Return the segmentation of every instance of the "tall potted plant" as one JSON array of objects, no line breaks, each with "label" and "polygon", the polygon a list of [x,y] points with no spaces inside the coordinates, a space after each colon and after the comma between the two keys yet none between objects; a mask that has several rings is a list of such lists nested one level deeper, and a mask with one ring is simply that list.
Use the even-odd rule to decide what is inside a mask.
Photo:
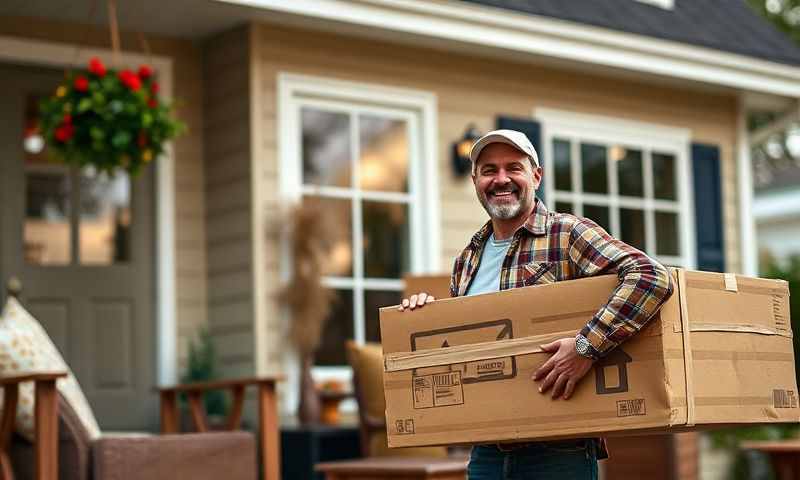
[{"label": "tall potted plant", "polygon": [[326,240],[336,226],[329,216],[324,215],[322,206],[313,200],[307,200],[291,210],[285,223],[291,251],[290,260],[290,279],[278,295],[278,299],[288,310],[291,317],[290,336],[301,363],[301,373],[299,385],[299,398],[298,417],[301,423],[317,423],[320,418],[320,398],[311,374],[315,353],[319,346],[323,329],[332,308],[333,292],[324,286],[321,278],[325,265]]}]

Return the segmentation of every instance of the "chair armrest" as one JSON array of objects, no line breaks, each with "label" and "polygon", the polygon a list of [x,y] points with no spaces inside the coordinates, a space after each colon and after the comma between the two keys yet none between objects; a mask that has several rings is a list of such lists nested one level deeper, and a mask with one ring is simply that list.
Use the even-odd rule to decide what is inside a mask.
[{"label": "chair armrest", "polygon": [[19,397],[19,385],[23,382],[33,381],[35,394],[35,423],[34,442],[36,446],[35,457],[36,479],[53,479],[57,478],[58,454],[58,396],[56,386],[56,379],[67,376],[67,372],[41,372],[16,375],[11,377],[0,378],[0,385],[3,389],[3,411],[0,420],[0,477],[5,478],[13,478],[9,453],[10,444],[15,422]]},{"label": "chair armrest", "polygon": [[37,382],[47,382],[54,381],[60,378],[68,376],[66,372],[38,372],[36,373],[29,373],[17,375],[9,377],[4,377],[0,378],[0,387],[4,387],[9,385],[18,384],[29,381]]},{"label": "chair armrest", "polygon": [[200,434],[125,436],[103,436],[93,444],[92,453],[94,464],[94,479],[137,480],[167,478],[201,480],[206,479],[255,480],[257,476],[256,445],[254,436],[251,432],[238,431]]},{"label": "chair armrest", "polygon": [[206,392],[214,390],[229,390],[233,398],[232,409],[227,422],[227,430],[237,430],[241,422],[245,388],[252,385],[256,386],[261,390],[266,389],[274,391],[276,382],[283,381],[285,377],[281,375],[267,376],[220,380],[204,382],[196,382],[156,388],[155,390],[160,394],[161,412],[161,433],[178,433],[178,417],[177,394],[182,393],[187,395],[194,424],[198,432],[204,432],[208,431],[206,415],[202,405],[202,397]]}]

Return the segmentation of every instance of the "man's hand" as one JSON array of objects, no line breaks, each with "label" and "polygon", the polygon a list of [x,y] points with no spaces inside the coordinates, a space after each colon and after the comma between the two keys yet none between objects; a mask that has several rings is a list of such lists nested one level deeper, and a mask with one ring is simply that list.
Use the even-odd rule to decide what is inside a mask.
[{"label": "man's hand", "polygon": [[414,310],[416,308],[422,308],[426,304],[433,302],[436,299],[432,296],[424,292],[419,292],[421,293],[413,295],[407,299],[403,299],[402,304],[398,307],[398,311],[403,311],[406,309]]},{"label": "man's hand", "polygon": [[576,338],[563,338],[542,346],[543,351],[554,353],[533,375],[533,381],[545,380],[539,387],[539,392],[544,393],[553,386],[552,398],[556,399],[563,394],[563,400],[570,398],[578,382],[591,368],[594,360],[579,355],[576,350]]}]

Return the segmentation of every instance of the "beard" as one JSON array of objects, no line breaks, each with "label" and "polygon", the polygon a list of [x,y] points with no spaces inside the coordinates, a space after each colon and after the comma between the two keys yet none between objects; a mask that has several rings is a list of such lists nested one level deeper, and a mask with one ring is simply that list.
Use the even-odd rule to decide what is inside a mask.
[{"label": "beard", "polygon": [[[479,192],[479,200],[485,210],[491,218],[501,220],[509,220],[514,218],[529,207],[533,200],[527,189],[521,189],[514,183],[512,182],[503,187],[497,187],[483,192]],[[502,203],[497,203],[491,199],[496,198],[493,194],[502,192],[511,192],[511,197],[514,201],[506,201]]]}]

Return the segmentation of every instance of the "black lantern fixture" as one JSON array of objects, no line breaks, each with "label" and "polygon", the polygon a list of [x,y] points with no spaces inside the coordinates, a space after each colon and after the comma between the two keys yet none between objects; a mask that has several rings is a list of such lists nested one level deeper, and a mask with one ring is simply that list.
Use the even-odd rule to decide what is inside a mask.
[{"label": "black lantern fixture", "polygon": [[479,132],[474,124],[469,124],[464,133],[463,137],[452,145],[452,164],[454,173],[456,177],[462,177],[471,173],[471,161],[469,155],[471,149],[474,143],[481,137],[481,133]]}]

